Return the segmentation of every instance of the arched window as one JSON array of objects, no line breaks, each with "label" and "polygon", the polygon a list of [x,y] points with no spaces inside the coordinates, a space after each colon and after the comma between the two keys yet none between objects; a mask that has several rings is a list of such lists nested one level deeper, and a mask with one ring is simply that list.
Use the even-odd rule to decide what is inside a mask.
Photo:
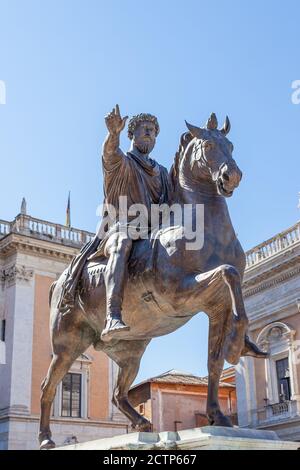
[{"label": "arched window", "polygon": [[258,336],[257,343],[261,348],[269,353],[269,358],[265,361],[266,367],[265,371],[266,377],[266,400],[268,405],[283,403],[291,401],[294,397],[298,395],[298,385],[297,374],[294,357],[294,349],[293,344],[296,331],[288,325],[282,322],[274,322],[264,327]]}]

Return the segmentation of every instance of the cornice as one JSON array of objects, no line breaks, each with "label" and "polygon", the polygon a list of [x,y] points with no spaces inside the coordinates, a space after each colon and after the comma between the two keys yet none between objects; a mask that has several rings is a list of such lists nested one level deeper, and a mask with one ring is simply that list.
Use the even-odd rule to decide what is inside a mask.
[{"label": "cornice", "polygon": [[250,323],[249,327],[251,331],[261,329],[267,325],[272,322],[272,323],[280,321],[281,322],[285,320],[290,321],[290,318],[299,313],[297,307],[296,302],[289,302],[289,303],[279,307],[257,312],[253,313],[248,312],[248,315]]},{"label": "cornice", "polygon": [[4,258],[16,253],[22,253],[29,254],[34,256],[58,260],[68,264],[78,252],[80,248],[71,247],[51,241],[34,238],[25,235],[15,234],[11,233],[0,241],[0,257]]},{"label": "cornice", "polygon": [[243,286],[243,293],[244,297],[248,297],[257,293],[273,287],[299,274],[300,274],[300,256],[297,256],[289,260],[273,267],[257,275],[252,277],[248,280],[244,281]]},{"label": "cornice", "polygon": [[[87,426],[104,427],[104,428],[108,427],[126,429],[127,427],[127,422],[118,421],[106,419],[96,420],[88,418],[81,418],[59,417],[51,417],[51,421],[52,425],[58,424],[63,425],[76,425]],[[5,410],[0,410],[0,422],[6,421],[27,422],[34,422],[38,423],[40,419],[40,415],[28,414],[20,414],[16,413],[7,407]]]}]

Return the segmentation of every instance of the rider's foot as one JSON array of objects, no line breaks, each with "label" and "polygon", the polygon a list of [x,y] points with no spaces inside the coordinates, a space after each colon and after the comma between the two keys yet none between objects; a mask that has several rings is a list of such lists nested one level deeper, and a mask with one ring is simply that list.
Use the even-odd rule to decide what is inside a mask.
[{"label": "rider's foot", "polygon": [[250,356],[258,358],[266,358],[270,355],[268,353],[261,350],[255,343],[251,341],[248,335],[245,335],[245,345],[241,353],[241,356]]},{"label": "rider's foot", "polygon": [[111,339],[118,338],[122,336],[124,332],[130,331],[130,327],[125,324],[122,320],[121,318],[110,318],[106,321],[106,325],[104,330],[102,331],[101,338],[102,341],[110,341]]}]

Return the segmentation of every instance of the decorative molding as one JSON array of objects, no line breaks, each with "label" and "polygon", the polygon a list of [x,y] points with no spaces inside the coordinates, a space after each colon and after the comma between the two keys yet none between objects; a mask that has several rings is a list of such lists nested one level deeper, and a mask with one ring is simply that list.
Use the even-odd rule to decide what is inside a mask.
[{"label": "decorative molding", "polygon": [[262,329],[266,326],[272,322],[278,321],[282,321],[289,318],[297,313],[297,307],[295,302],[289,302],[288,304],[284,303],[284,305],[278,306],[272,309],[268,308],[266,311],[266,309],[260,310],[258,313],[255,309],[250,313],[252,314],[248,313],[249,317],[250,323],[249,327],[250,331],[256,331]]},{"label": "decorative molding", "polygon": [[74,361],[76,362],[90,364],[93,362],[94,358],[92,356],[85,353],[83,353]]},{"label": "decorative molding", "polygon": [[[278,267],[264,273],[248,281],[244,282],[243,287],[243,294],[245,298],[256,294],[260,292],[273,287],[299,274],[300,274],[300,257],[296,257],[294,264],[298,264],[296,268],[292,270],[283,272],[281,276],[271,279],[265,282],[261,282],[265,279],[269,278],[273,275],[283,271],[290,267],[290,263],[286,263],[282,264]],[[261,283],[252,288],[251,287],[258,283],[259,282]],[[285,265],[288,264],[288,266]]]},{"label": "decorative molding", "polygon": [[1,282],[10,286],[14,284],[18,281],[24,282],[28,282],[33,278],[34,272],[32,269],[28,269],[23,265],[20,266],[14,265],[4,269],[1,272],[0,276]]},{"label": "decorative molding", "polygon": [[293,340],[296,331],[290,326],[288,324],[281,321],[277,321],[268,324],[262,329],[257,338],[257,342],[266,352],[271,344],[277,343],[281,341],[286,341],[290,344]]},{"label": "decorative molding", "polygon": [[0,409],[0,418],[5,417],[9,417],[10,415],[19,416],[29,416],[30,413],[28,407],[24,405],[14,405]]},{"label": "decorative molding", "polygon": [[[48,258],[48,259],[62,261],[68,265],[73,258],[80,249],[67,247],[53,242],[38,240],[33,244],[33,240],[26,236],[22,236],[18,235],[18,239],[13,239],[11,235],[4,240],[0,240],[0,255],[6,257],[10,255],[18,252],[28,254],[34,256]],[[51,246],[48,244],[51,243]]]},{"label": "decorative molding", "polygon": [[[280,400],[280,397],[278,389],[278,382],[276,368],[276,361],[280,359],[286,358],[288,359],[290,375],[291,395],[291,401],[297,401],[299,391],[298,380],[298,373],[294,356],[295,351],[294,344],[294,338],[297,331],[287,323],[280,321],[275,321],[267,325],[262,329],[257,338],[257,344],[265,351],[269,353],[269,358],[265,361],[266,393],[266,399],[268,400],[268,404],[279,404]],[[273,416],[271,408],[267,408],[266,420],[273,419]],[[292,409],[288,409],[285,418],[290,418],[292,415]],[[297,415],[297,403],[295,402],[296,406],[295,410]]]}]

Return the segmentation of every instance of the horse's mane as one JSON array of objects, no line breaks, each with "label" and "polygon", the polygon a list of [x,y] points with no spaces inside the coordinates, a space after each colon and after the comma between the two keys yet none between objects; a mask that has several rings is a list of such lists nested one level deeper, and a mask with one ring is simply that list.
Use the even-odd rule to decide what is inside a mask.
[{"label": "horse's mane", "polygon": [[174,161],[171,168],[169,173],[170,181],[171,182],[173,191],[175,191],[177,186],[179,171],[179,166],[184,154],[187,147],[193,138],[193,137],[190,132],[186,132],[181,135],[179,146],[174,158]]}]

